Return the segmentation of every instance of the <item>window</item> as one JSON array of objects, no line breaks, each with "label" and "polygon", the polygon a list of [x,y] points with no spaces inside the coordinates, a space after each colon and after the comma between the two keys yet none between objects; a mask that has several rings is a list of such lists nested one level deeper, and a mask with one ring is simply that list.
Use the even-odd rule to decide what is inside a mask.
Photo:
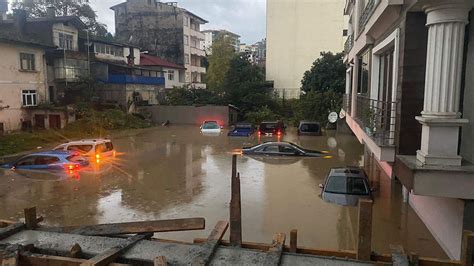
[{"label": "window", "polygon": [[37,91],[35,90],[23,90],[22,93],[22,102],[23,106],[36,106],[37,104]]},{"label": "window", "polygon": [[148,1],[148,5],[152,5],[152,0],[148,0],[147,3]]},{"label": "window", "polygon": [[369,50],[359,58],[359,80],[358,93],[367,95],[369,91],[370,77],[370,63],[371,51]]},{"label": "window", "polygon": [[190,63],[189,58],[190,58],[188,54],[185,54],[185,64],[189,64]]},{"label": "window", "polygon": [[168,70],[168,80],[172,80],[170,81],[174,80],[174,73],[175,75],[174,70]]},{"label": "window", "polygon": [[289,146],[281,145],[279,147],[279,151],[282,153],[292,154],[296,154],[298,152],[293,148]]},{"label": "window", "polygon": [[29,156],[31,157],[24,158],[20,160],[16,163],[15,162],[15,166],[25,166],[34,165],[35,163],[36,157],[34,156]]},{"label": "window", "polygon": [[279,151],[279,146],[275,145],[271,145],[266,147],[262,150],[266,153],[278,153]]},{"label": "window", "polygon": [[20,53],[20,68],[21,70],[30,71],[34,71],[35,69],[35,56],[34,54],[26,53]]},{"label": "window", "polygon": [[343,36],[345,36],[343,37],[348,36],[348,30],[346,29],[343,30]]},{"label": "window", "polygon": [[73,50],[73,35],[64,33],[59,33],[59,47],[66,50]]},{"label": "window", "polygon": [[59,158],[51,156],[38,156],[35,161],[35,165],[47,165],[59,162]]},{"label": "window", "polygon": [[189,25],[189,18],[185,16],[184,17],[184,26],[188,27]]},{"label": "window", "polygon": [[343,194],[360,195],[368,195],[369,193],[368,187],[365,182],[363,178],[350,177],[344,176],[331,176],[326,186],[325,191],[329,193]]},{"label": "window", "polygon": [[187,45],[185,46],[189,45],[189,39],[188,35],[184,35],[184,45]]}]

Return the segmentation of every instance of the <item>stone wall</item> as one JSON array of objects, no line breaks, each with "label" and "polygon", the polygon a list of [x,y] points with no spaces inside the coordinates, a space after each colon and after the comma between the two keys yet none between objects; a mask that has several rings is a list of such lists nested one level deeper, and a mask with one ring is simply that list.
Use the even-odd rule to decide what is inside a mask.
[{"label": "stone wall", "polygon": [[145,109],[151,113],[153,122],[160,124],[168,120],[173,124],[186,124],[199,125],[206,120],[212,120],[217,122],[222,125],[228,126],[237,122],[237,112],[233,109],[227,106],[167,106],[162,105],[158,106],[146,107]]}]

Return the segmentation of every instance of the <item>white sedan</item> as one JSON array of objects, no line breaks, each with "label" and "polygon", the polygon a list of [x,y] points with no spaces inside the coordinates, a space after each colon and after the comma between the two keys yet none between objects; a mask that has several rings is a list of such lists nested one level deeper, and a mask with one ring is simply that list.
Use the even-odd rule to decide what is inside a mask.
[{"label": "white sedan", "polygon": [[201,133],[206,134],[219,134],[222,132],[222,128],[224,128],[218,124],[217,121],[204,121],[200,128],[201,129]]}]

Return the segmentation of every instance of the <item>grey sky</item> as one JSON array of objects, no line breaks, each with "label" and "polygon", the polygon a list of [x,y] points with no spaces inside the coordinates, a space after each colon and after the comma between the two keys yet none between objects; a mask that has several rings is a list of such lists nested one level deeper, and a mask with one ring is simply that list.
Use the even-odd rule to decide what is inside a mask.
[{"label": "grey sky", "polygon": [[[172,0],[178,2],[178,6],[185,8],[199,16],[209,21],[209,23],[204,25],[202,29],[226,29],[241,36],[241,42],[250,43],[255,43],[265,37],[266,27],[266,0]],[[96,10],[100,22],[107,24],[109,31],[114,32],[114,13],[110,10],[110,6],[126,1],[124,0],[90,0],[92,7]],[[172,1],[168,0],[163,2]]]}]

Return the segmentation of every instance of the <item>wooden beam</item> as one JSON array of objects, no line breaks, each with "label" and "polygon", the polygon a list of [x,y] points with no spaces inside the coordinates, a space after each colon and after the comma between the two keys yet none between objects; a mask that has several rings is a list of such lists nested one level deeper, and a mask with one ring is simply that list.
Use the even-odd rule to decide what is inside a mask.
[{"label": "wooden beam", "polygon": [[4,239],[24,229],[26,229],[26,225],[23,223],[14,223],[16,224],[12,224],[6,227],[0,228],[0,240]]},{"label": "wooden beam", "polygon": [[359,200],[358,215],[358,232],[356,254],[356,259],[366,261],[370,261],[371,255],[372,218],[372,214],[373,200],[361,199]]},{"label": "wooden beam", "polygon": [[78,258],[82,256],[82,249],[80,245],[76,243],[72,246],[72,247],[69,252],[69,257],[74,258]]},{"label": "wooden beam", "polygon": [[46,255],[29,253],[31,254],[22,254],[20,257],[20,261],[22,265],[31,265],[52,266],[78,266],[88,261],[84,259],[82,259],[65,257]]},{"label": "wooden beam", "polygon": [[36,211],[36,207],[33,207],[29,208],[25,208],[24,211],[26,228],[29,230],[33,230],[37,228],[37,222]]},{"label": "wooden beam", "polygon": [[237,155],[232,155],[232,165],[231,188],[230,214],[230,241],[233,247],[240,247],[242,243],[242,232],[241,209],[241,200],[240,179],[240,175],[237,171],[236,166]]},{"label": "wooden beam", "polygon": [[407,256],[404,251],[403,247],[399,245],[390,245],[390,247],[392,255],[392,264],[395,266],[409,266],[409,261]]},{"label": "wooden beam", "polygon": [[417,253],[411,252],[409,256],[410,265],[413,266],[419,266],[419,255]]},{"label": "wooden beam", "polygon": [[154,262],[154,266],[166,266],[167,264],[166,257],[164,256],[159,256],[155,258]]},{"label": "wooden beam", "polygon": [[295,253],[297,252],[297,232],[299,232],[295,229],[292,229],[290,233],[290,252]]},{"label": "wooden beam", "polygon": [[126,242],[120,245],[109,249],[102,253],[97,255],[90,259],[86,262],[80,265],[89,266],[93,266],[91,265],[98,266],[107,265],[112,262],[123,252],[140,241],[152,237],[154,233],[145,233],[143,234],[139,234],[128,238]]},{"label": "wooden beam", "polygon": [[202,249],[197,256],[193,261],[192,265],[208,265],[211,261],[213,256],[219,245],[219,244],[223,237],[229,225],[228,221],[219,221],[208,237],[206,242],[202,245]]},{"label": "wooden beam", "polygon": [[461,249],[461,262],[463,266],[472,266],[474,263],[474,232],[465,230],[463,232],[463,239]]},{"label": "wooden beam", "polygon": [[279,234],[275,234],[273,238],[272,245],[269,249],[265,259],[264,265],[279,265],[281,260],[281,257],[283,252],[283,248],[285,243],[286,237],[284,233],[277,233]]},{"label": "wooden beam", "polygon": [[138,222],[117,223],[93,225],[58,227],[41,227],[37,229],[43,231],[87,235],[104,236],[126,234],[161,232],[197,230],[201,230],[205,228],[205,218],[187,218],[185,219],[180,219],[162,220]]}]

